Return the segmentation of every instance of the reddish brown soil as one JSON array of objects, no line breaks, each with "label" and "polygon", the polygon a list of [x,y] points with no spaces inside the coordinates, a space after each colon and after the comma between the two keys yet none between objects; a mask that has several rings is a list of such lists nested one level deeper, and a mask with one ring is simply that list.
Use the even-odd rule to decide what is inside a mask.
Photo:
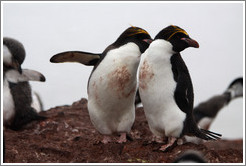
[{"label": "reddish brown soil", "polygon": [[133,163],[146,162],[151,163],[172,162],[175,158],[188,149],[193,149],[202,153],[208,162],[221,163],[226,163],[243,162],[243,140],[223,140],[212,142],[207,142],[203,144],[197,145],[189,143],[175,147],[166,152],[159,151],[160,143],[150,142],[152,135],[149,130],[142,108],[138,108],[136,111],[136,120],[131,133],[132,140],[130,140],[126,143],[122,144],[115,143],[103,144],[99,141],[102,140],[102,136],[95,130],[90,121],[87,108],[87,99],[82,99],[79,101],[74,103],[70,106],[66,106],[56,107],[41,113],[49,118],[42,122],[32,122],[26,126],[20,131],[5,130],[6,156],[5,162],[12,163],[86,163]]}]

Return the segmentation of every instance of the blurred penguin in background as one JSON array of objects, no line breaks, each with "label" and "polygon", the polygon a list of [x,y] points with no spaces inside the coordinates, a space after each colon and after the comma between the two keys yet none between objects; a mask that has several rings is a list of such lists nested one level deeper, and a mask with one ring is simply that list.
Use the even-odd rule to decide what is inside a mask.
[{"label": "blurred penguin in background", "polygon": [[[239,98],[243,96],[243,79],[244,78],[241,77],[234,79],[229,85],[227,89],[221,94],[215,95],[208,99],[208,100],[201,103],[197,106],[194,109],[194,117],[196,122],[200,128],[208,130],[215,119],[220,110],[221,110],[226,106],[232,101],[237,98]],[[198,144],[203,142],[200,138],[191,137],[185,136],[186,142],[192,142]]]},{"label": "blurred penguin in background", "polygon": [[188,150],[186,151],[177,157],[173,162],[174,163],[207,163],[204,157],[200,152],[192,150]]},{"label": "blurred penguin in background", "polygon": [[39,81],[44,82],[45,78],[42,74],[36,71],[27,69],[22,69],[21,66],[24,60],[26,55],[24,47],[20,42],[14,39],[5,37],[3,40],[3,123],[4,127],[9,127],[10,129],[17,130],[21,128],[24,125],[34,120],[42,120],[46,118],[37,114],[37,110],[34,109],[31,105],[33,101],[32,96],[32,91],[30,86],[29,81]]}]

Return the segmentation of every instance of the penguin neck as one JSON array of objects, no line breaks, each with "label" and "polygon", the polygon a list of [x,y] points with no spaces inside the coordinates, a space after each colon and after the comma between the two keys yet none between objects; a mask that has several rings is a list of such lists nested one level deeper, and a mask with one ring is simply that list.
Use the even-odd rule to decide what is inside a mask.
[{"label": "penguin neck", "polygon": [[121,62],[122,60],[126,62],[123,63],[130,64],[128,63],[132,64],[130,63],[137,65],[139,65],[138,64],[140,60],[141,53],[139,48],[137,44],[133,42],[129,42],[117,48],[111,50],[107,53],[107,57],[115,59],[115,61],[117,61]]},{"label": "penguin neck", "polygon": [[169,59],[173,56],[172,55],[176,53],[176,52],[173,51],[173,47],[171,43],[165,40],[161,39],[157,39],[151,43],[149,50],[150,52],[149,51],[150,56],[151,54],[155,55],[156,59],[157,57],[159,62],[160,59]]}]

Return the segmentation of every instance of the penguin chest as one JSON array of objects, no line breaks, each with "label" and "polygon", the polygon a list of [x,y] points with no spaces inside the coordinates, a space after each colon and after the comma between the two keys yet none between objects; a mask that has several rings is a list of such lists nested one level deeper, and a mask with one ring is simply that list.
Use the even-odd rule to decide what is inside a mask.
[{"label": "penguin chest", "polygon": [[140,52],[138,46],[134,44],[126,45],[125,47],[119,48],[115,50],[110,51],[100,64],[99,64],[97,68],[93,73],[89,82],[89,96],[93,97],[94,99],[98,100],[98,104],[103,100],[105,103],[107,99],[112,100],[109,102],[120,100],[126,100],[135,96],[136,86],[136,77],[137,69],[140,59]]},{"label": "penguin chest", "polygon": [[10,122],[13,117],[14,117],[15,113],[15,107],[13,97],[11,93],[11,90],[10,90],[8,81],[5,79],[4,78],[3,91],[3,118],[4,126],[6,125],[10,125],[11,122]]},{"label": "penguin chest", "polygon": [[134,75],[134,70],[129,66],[125,65],[121,65],[113,69],[113,71],[107,74],[108,81],[107,83],[108,89],[111,89],[112,94],[118,98],[118,99],[127,98],[135,92],[136,88],[136,81],[134,77],[137,75],[135,73]]},{"label": "penguin chest", "polygon": [[154,74],[152,66],[150,66],[150,65],[147,60],[148,59],[144,59],[142,64],[139,66],[141,66],[139,70],[139,78],[141,81],[139,83],[139,87],[143,90],[147,89],[150,82],[154,78]]}]

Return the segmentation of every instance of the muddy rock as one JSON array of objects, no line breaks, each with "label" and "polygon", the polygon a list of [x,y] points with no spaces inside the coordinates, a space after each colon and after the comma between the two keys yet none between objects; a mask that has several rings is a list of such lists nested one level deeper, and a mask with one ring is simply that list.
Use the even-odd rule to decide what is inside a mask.
[{"label": "muddy rock", "polygon": [[5,162],[8,163],[163,163],[172,162],[180,155],[184,152],[191,149],[198,151],[204,156],[207,162],[216,163],[243,163],[243,140],[226,140],[222,139],[218,141],[211,141],[198,145],[191,143],[177,146],[165,152],[159,150],[161,143],[153,142],[151,141],[152,135],[148,127],[148,124],[144,115],[143,108],[136,108],[136,120],[133,126],[127,142],[122,144],[114,143],[103,144],[100,142],[103,137],[93,127],[89,118],[87,107],[87,99],[84,98],[79,101],[75,102],[71,105],[61,106],[49,109],[40,113],[42,115],[48,117],[46,120],[39,122],[33,122],[25,126],[20,131],[13,131],[7,128],[4,132],[5,136]]}]

